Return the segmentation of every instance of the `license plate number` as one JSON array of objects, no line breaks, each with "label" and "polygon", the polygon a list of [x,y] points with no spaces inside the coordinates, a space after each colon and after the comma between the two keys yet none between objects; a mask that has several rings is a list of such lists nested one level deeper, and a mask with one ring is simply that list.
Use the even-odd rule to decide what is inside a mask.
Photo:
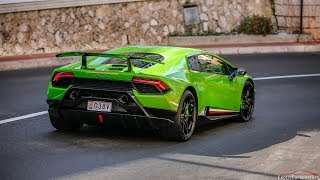
[{"label": "license plate number", "polygon": [[88,101],[87,108],[87,110],[94,111],[100,111],[107,112],[111,112],[112,104],[111,102],[97,101]]}]

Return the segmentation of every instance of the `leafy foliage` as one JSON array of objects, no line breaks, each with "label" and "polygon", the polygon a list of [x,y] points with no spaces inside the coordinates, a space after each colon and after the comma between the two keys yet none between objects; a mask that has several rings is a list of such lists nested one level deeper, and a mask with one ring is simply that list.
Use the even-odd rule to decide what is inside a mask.
[{"label": "leafy foliage", "polygon": [[273,28],[272,23],[270,18],[258,15],[252,15],[254,16],[247,17],[244,19],[243,19],[239,28],[239,33],[251,34],[258,35],[264,35],[264,36],[271,33]]}]

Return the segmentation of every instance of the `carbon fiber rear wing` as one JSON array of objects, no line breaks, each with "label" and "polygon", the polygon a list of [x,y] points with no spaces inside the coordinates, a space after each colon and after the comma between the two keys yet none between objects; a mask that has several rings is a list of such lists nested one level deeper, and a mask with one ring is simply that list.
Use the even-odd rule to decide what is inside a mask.
[{"label": "carbon fiber rear wing", "polygon": [[83,69],[87,69],[87,58],[88,56],[95,57],[105,57],[122,59],[127,61],[128,65],[128,71],[131,71],[131,61],[132,59],[136,59],[141,61],[153,63],[163,64],[165,63],[154,60],[146,59],[136,56],[132,56],[120,54],[115,54],[97,53],[78,52],[64,52],[66,53],[57,54],[56,57],[82,57],[82,64],[81,68]]}]

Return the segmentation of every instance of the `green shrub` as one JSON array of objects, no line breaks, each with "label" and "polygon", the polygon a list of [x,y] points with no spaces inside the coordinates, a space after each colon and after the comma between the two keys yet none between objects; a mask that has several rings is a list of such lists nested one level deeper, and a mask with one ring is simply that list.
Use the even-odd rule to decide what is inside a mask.
[{"label": "green shrub", "polygon": [[241,23],[239,29],[239,33],[251,34],[258,35],[264,35],[264,36],[271,33],[273,28],[272,23],[270,18],[258,15],[252,15],[254,16],[247,17],[241,21]]}]

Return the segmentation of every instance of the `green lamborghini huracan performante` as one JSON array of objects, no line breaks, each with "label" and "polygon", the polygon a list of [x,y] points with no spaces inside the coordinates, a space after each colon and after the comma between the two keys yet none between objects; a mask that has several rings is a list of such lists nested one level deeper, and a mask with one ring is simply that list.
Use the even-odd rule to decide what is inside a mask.
[{"label": "green lamborghini huracan performante", "polygon": [[49,82],[47,102],[49,106],[49,115],[52,125],[59,130],[75,130],[81,128],[84,124],[93,125],[114,126],[148,128],[159,131],[161,135],[168,139],[180,141],[187,141],[193,133],[197,121],[214,120],[233,117],[241,121],[250,121],[253,112],[255,96],[255,89],[252,77],[246,73],[244,69],[236,67],[217,55],[201,50],[187,48],[154,46],[130,46],[111,50],[103,53],[69,52],[60,54],[56,57],[70,57],[77,56],[81,57],[81,61],[55,69]]}]

